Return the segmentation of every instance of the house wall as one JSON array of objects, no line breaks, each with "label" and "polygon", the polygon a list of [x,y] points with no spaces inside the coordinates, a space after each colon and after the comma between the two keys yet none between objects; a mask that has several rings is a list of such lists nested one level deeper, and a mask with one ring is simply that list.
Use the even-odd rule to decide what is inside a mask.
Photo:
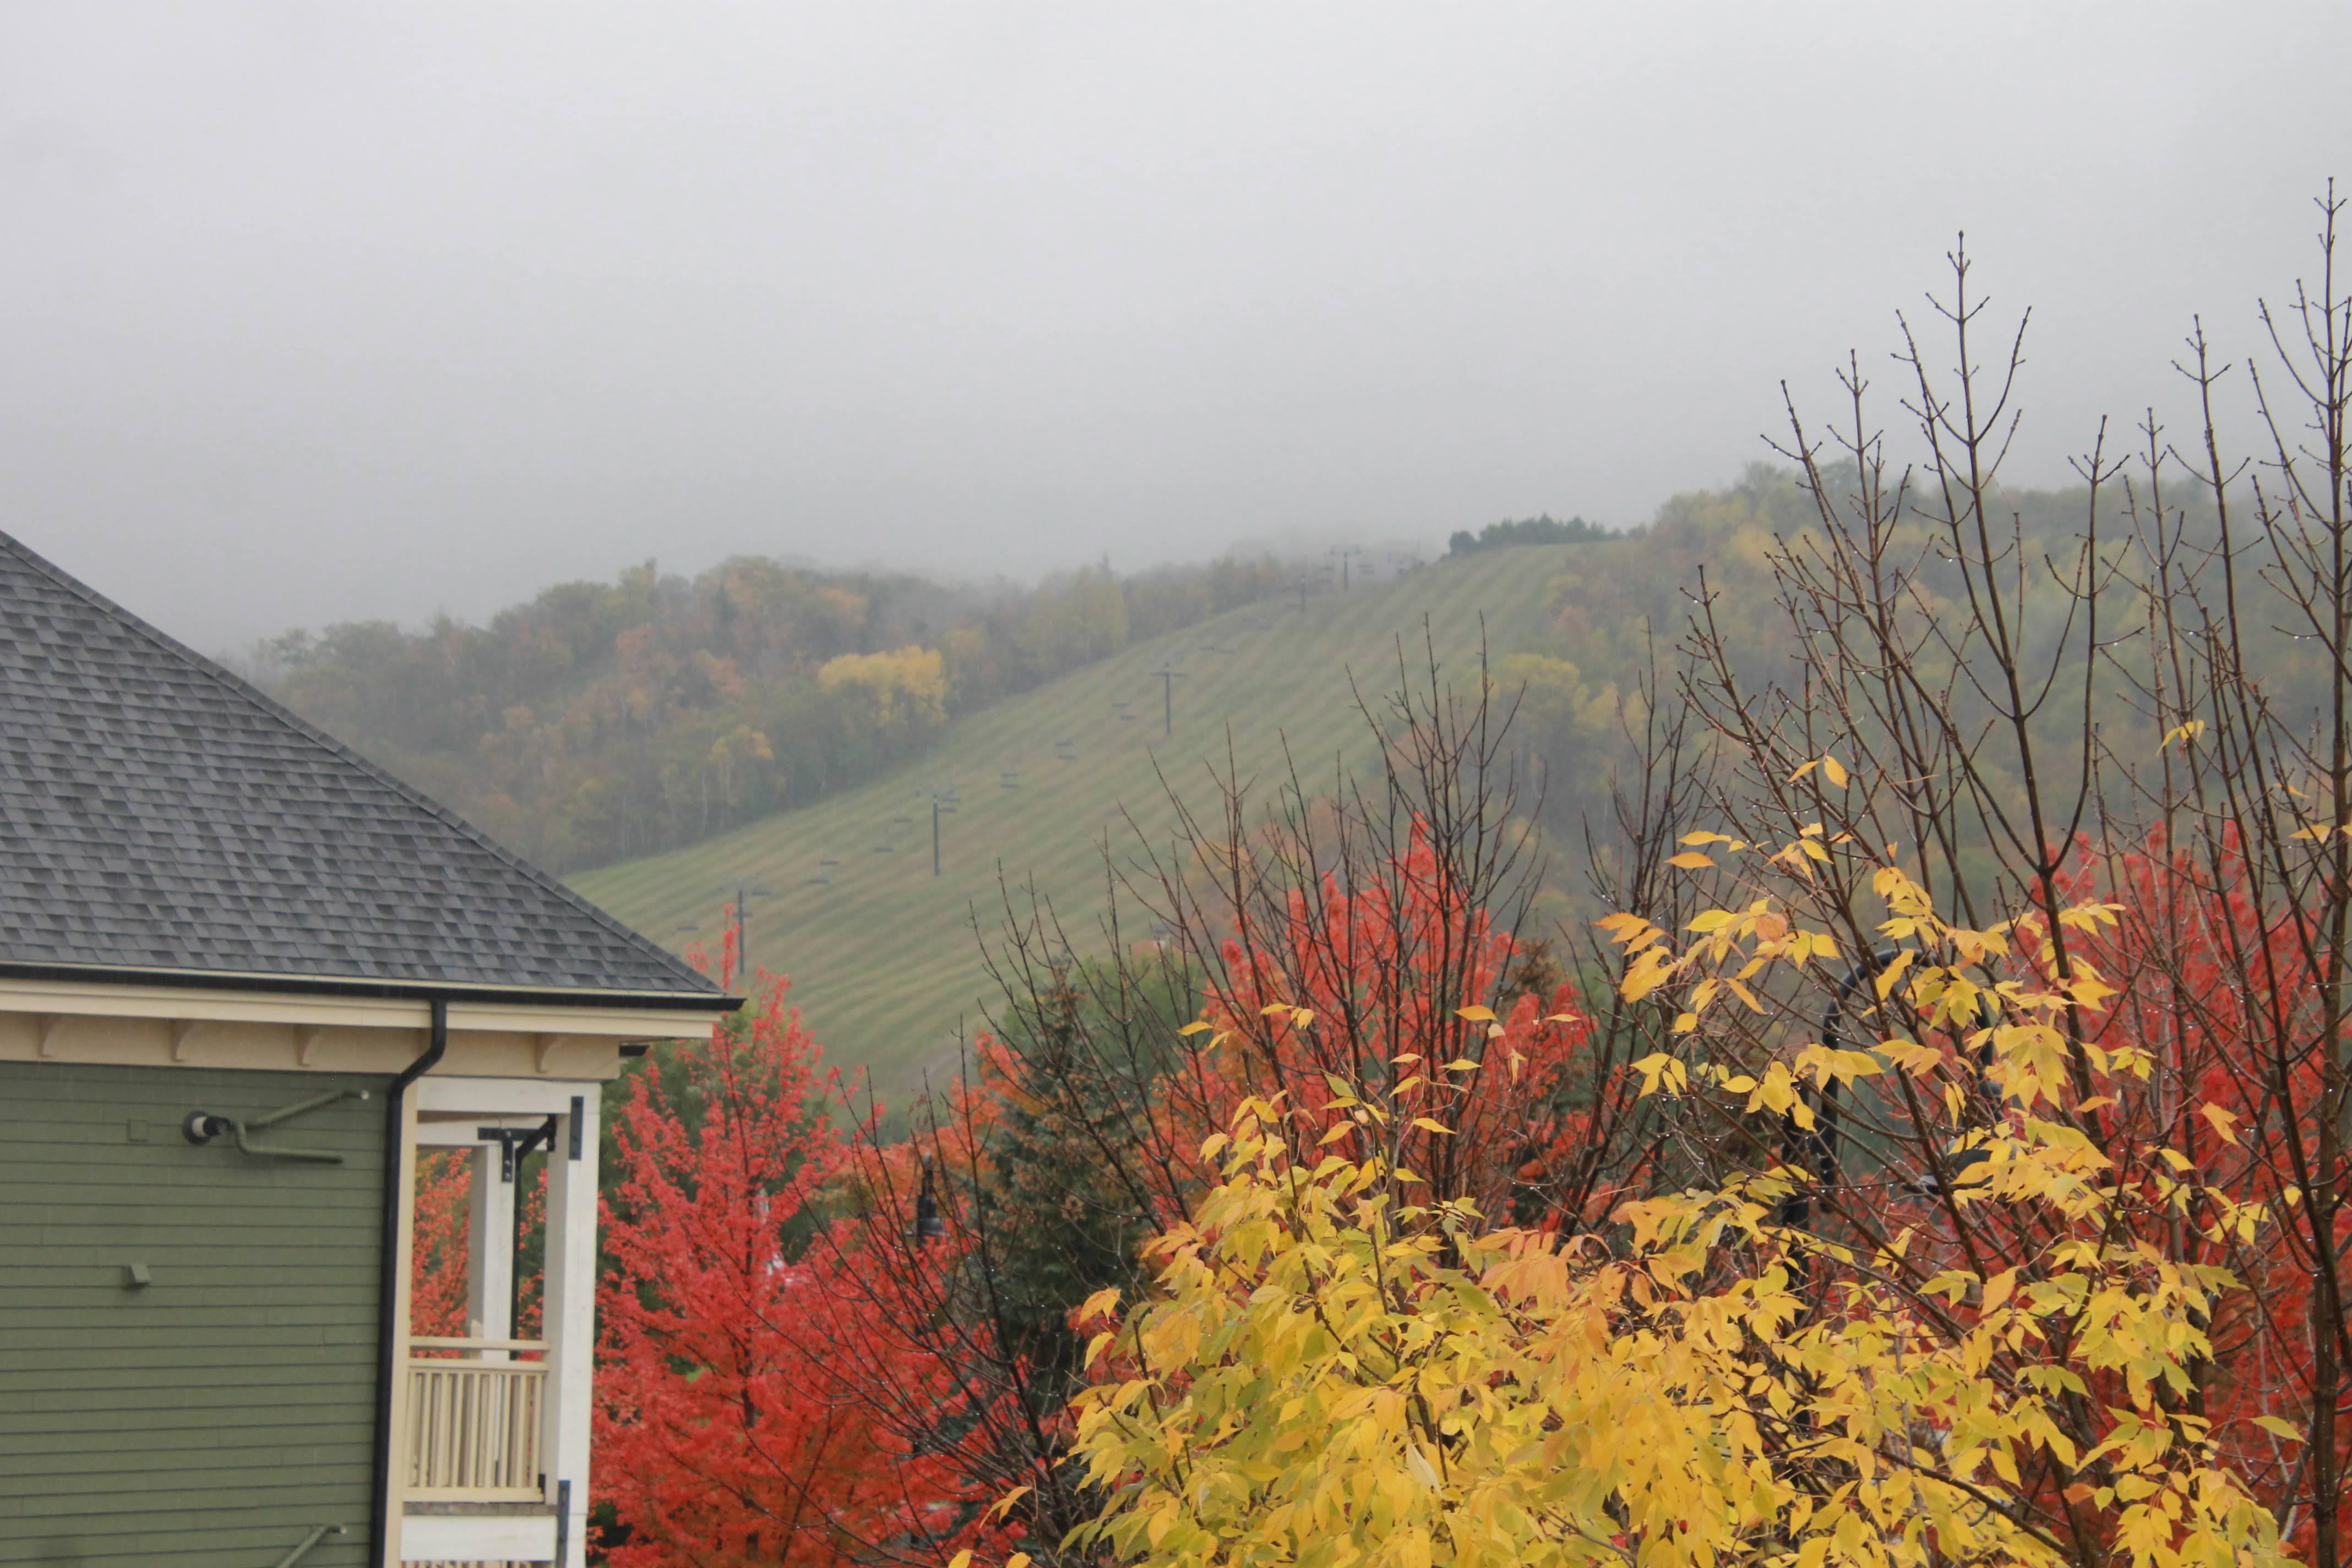
[{"label": "house wall", "polygon": [[[380,1074],[114,1066],[52,1059],[0,1061],[0,1563],[248,1567],[277,1562],[317,1524],[345,1524],[303,1560],[307,1568],[351,1568],[365,1560],[371,1519],[385,1077]],[[337,1088],[371,1090],[255,1135],[268,1142],[343,1152],[341,1166],[244,1156],[225,1138],[199,1148],[181,1136],[181,1119],[194,1109],[250,1120]],[[130,1286],[132,1264],[144,1265],[152,1283]]]}]

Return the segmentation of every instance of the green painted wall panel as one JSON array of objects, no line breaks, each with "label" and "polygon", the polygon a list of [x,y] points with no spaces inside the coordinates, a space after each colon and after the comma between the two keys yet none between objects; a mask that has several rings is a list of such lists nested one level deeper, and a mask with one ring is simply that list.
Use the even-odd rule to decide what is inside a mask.
[{"label": "green painted wall panel", "polygon": [[[180,1068],[124,1068],[37,1062],[0,1064],[0,1564],[124,1564],[166,1561],[194,1568],[253,1568],[273,1563],[319,1522],[348,1525],[306,1559],[306,1568],[356,1568],[364,1559],[372,1512],[378,1259],[383,1165],[382,1078]],[[223,1141],[200,1148],[181,1138],[180,1119],[195,1109],[249,1120],[341,1087],[372,1091],[268,1130],[266,1142],[343,1152],[341,1166],[250,1159]],[[142,1290],[125,1286],[128,1264],[145,1264],[154,1282]]]}]

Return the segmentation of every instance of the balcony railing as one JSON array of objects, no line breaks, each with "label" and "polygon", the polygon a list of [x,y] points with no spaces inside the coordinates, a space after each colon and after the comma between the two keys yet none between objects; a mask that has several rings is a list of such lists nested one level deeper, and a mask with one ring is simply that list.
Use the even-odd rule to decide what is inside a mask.
[{"label": "balcony railing", "polygon": [[540,1477],[541,1431],[548,1363],[544,1359],[519,1360],[518,1354],[544,1355],[545,1344],[535,1341],[414,1337],[407,1364],[407,1497],[415,1501],[539,1501],[542,1497]]}]

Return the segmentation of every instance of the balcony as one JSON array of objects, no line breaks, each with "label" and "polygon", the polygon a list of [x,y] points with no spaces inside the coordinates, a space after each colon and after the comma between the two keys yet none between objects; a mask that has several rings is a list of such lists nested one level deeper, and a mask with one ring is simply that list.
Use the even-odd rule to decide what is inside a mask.
[{"label": "balcony", "polygon": [[[472,1169],[463,1256],[443,1260],[465,1270],[465,1304],[459,1337],[404,1333],[394,1353],[394,1462],[387,1481],[399,1543],[390,1561],[413,1564],[544,1563],[585,1568],[593,1376],[598,1084],[589,1082],[427,1076],[417,1082],[404,1161],[426,1150],[467,1151]],[[516,1295],[515,1219],[525,1150],[541,1151],[546,1184],[541,1339],[519,1339],[511,1310]],[[407,1277],[416,1244],[412,1224],[408,1248],[396,1266]]]},{"label": "balcony", "polygon": [[520,1340],[411,1337],[407,1368],[406,1498],[417,1503],[543,1501],[545,1494],[541,1479],[541,1427],[548,1373],[544,1342]]}]

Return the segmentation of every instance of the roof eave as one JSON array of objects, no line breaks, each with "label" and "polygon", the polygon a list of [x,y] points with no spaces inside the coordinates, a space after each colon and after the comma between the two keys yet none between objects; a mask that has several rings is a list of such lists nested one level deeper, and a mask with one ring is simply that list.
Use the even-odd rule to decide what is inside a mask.
[{"label": "roof eave", "polygon": [[608,1007],[723,1015],[740,1009],[745,999],[718,992],[640,991],[556,986],[516,986],[324,975],[304,975],[7,961],[0,960],[0,978],[53,983],[147,985],[281,994],[331,995],[385,1000],[463,1000],[488,1004],[574,1007]]}]

